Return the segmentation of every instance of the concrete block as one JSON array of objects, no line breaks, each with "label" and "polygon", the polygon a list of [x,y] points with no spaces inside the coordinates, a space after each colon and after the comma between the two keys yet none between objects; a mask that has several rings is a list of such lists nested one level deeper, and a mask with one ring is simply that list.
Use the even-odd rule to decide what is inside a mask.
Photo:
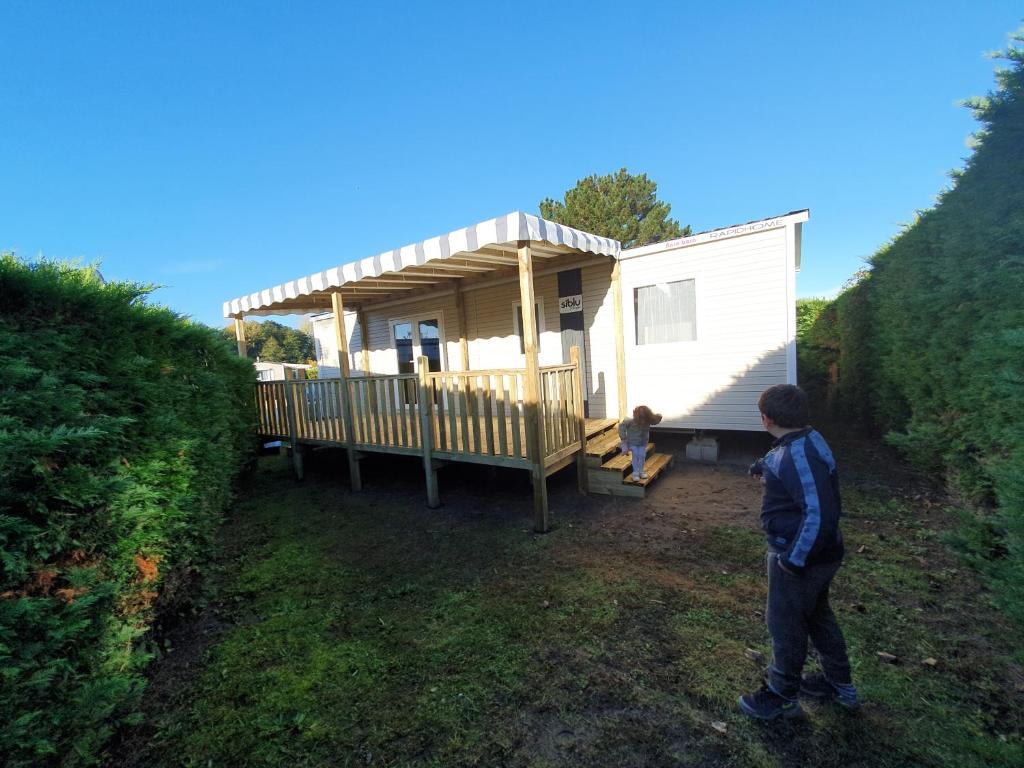
[{"label": "concrete block", "polygon": [[686,456],[688,460],[702,462],[717,463],[719,450],[717,438],[713,437],[693,437],[686,447]]}]

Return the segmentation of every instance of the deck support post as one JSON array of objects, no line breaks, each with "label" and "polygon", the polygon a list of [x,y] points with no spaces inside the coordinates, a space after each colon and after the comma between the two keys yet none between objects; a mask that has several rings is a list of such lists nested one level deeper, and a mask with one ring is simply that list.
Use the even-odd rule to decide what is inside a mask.
[{"label": "deck support post", "polygon": [[304,471],[302,449],[298,441],[297,409],[295,401],[297,387],[289,379],[283,382],[285,396],[286,414],[293,467],[297,480],[304,480]]},{"label": "deck support post", "polygon": [[612,285],[614,316],[614,333],[616,360],[616,369],[618,412],[620,420],[626,418],[628,413],[625,361],[625,348],[623,322],[622,290],[620,268],[620,262],[615,260],[612,271]]},{"label": "deck support post", "polygon": [[247,344],[245,334],[243,315],[240,314],[234,318],[234,324],[237,346],[238,356],[244,358],[247,356]]},{"label": "deck support post", "polygon": [[579,347],[574,345],[570,349],[570,361],[575,368],[574,379],[574,393],[575,411],[574,415],[579,435],[579,449],[577,456],[578,489],[581,494],[586,494],[588,490],[588,481],[586,459],[587,430],[584,409],[582,378],[584,374],[581,364]]},{"label": "deck support post", "polygon": [[427,489],[428,507],[432,509],[440,506],[436,466],[432,458],[433,434],[432,426],[433,422],[432,414],[433,404],[428,378],[429,368],[429,361],[427,357],[420,355],[417,360],[418,384],[417,412],[419,421],[423,462]]},{"label": "deck support post", "polygon": [[543,417],[540,395],[541,387],[538,354],[538,335],[534,309],[535,301],[531,247],[529,241],[517,241],[519,283],[522,311],[522,327],[526,365],[523,392],[527,456],[531,463],[531,472],[533,483],[534,511],[534,530],[541,533],[547,532],[550,526],[545,468],[545,449],[544,432],[541,421]]},{"label": "deck support post", "polygon": [[344,309],[341,294],[337,292],[332,292],[332,307],[334,315],[334,326],[339,362],[339,370],[341,381],[340,391],[342,415],[344,423],[345,443],[350,475],[350,484],[353,491],[357,492],[362,490],[360,466],[354,447],[354,420],[348,384],[350,373],[348,344],[344,321]]}]

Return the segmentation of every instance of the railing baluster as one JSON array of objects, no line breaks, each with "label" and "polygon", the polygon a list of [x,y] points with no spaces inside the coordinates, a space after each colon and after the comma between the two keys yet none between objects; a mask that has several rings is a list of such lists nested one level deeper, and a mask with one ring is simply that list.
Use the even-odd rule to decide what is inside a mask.
[{"label": "railing baluster", "polygon": [[475,375],[466,376],[467,384],[465,388],[466,396],[469,401],[469,415],[471,419],[473,439],[473,446],[472,453],[482,454],[483,450],[481,442],[481,423],[482,411],[479,400],[479,377]]},{"label": "railing baluster", "polygon": [[457,393],[461,393],[461,387],[458,386],[457,378],[454,375],[446,377],[448,383],[447,388],[448,417],[449,423],[449,449],[453,452],[459,452],[465,439],[464,432],[460,443],[457,418],[459,417],[457,406],[458,402]]},{"label": "railing baluster", "polygon": [[444,382],[443,375],[433,380],[433,390],[431,394],[432,400],[428,405],[429,409],[428,413],[433,414],[431,421],[431,438],[433,447],[440,450],[442,446],[446,445],[449,439],[447,435],[447,427],[445,419],[445,415],[448,404],[445,397]]},{"label": "railing baluster", "polygon": [[511,419],[511,433],[513,450],[512,455],[516,458],[522,458],[522,436],[520,432],[520,410],[518,390],[519,391],[518,381],[519,373],[513,372],[510,376],[510,397]]},{"label": "railing baluster", "polygon": [[379,379],[374,379],[373,384],[375,406],[378,413],[378,419],[380,426],[379,443],[384,446],[390,445],[390,440],[388,432],[388,426],[386,404],[383,388],[383,381]]},{"label": "railing baluster", "polygon": [[482,389],[483,401],[483,413],[486,443],[486,453],[490,455],[494,455],[495,438],[494,434],[493,411],[494,390],[492,376],[488,374],[483,377],[486,386]]}]

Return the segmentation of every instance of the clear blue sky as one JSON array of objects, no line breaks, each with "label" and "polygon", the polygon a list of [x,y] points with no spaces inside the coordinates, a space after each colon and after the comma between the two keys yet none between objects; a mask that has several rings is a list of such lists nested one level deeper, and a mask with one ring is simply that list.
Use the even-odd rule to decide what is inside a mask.
[{"label": "clear blue sky", "polygon": [[1024,16],[1020,0],[836,3],[525,3],[410,4],[145,2],[0,2],[0,34],[4,55],[0,91],[0,250],[101,262],[106,277],[164,284],[156,299],[203,322],[220,325],[222,300],[517,209],[536,211],[540,198],[560,195],[582,176],[625,168],[650,174],[676,217],[697,231],[809,207],[799,291],[803,296],[832,292],[940,190],[968,154],[966,139],[977,126],[957,101],[992,89],[994,65],[983,53],[1003,47]]}]

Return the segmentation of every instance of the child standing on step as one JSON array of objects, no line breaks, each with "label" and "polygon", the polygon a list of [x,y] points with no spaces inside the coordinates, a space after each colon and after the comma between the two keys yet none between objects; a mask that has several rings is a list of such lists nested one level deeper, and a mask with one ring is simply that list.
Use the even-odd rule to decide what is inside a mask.
[{"label": "child standing on step", "polygon": [[621,421],[618,427],[622,454],[631,453],[632,474],[630,480],[634,482],[648,477],[644,469],[651,426],[659,424],[663,415],[655,413],[646,405],[639,405],[634,409],[632,418],[627,418]]}]

